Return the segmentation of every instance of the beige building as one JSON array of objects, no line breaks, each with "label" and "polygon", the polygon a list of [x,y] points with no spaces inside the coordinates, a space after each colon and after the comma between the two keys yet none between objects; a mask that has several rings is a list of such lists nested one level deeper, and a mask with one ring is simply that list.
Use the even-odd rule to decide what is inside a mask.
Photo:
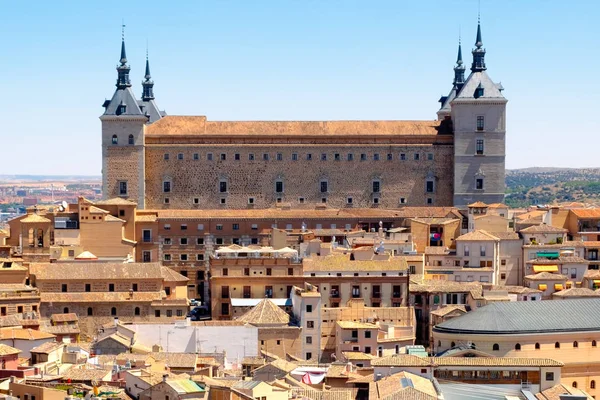
[{"label": "beige building", "polygon": [[600,337],[600,316],[595,316],[600,308],[600,299],[574,299],[569,301],[511,302],[495,303],[439,324],[433,328],[434,352],[439,353],[460,345],[467,346],[482,352],[502,357],[537,358],[550,358],[564,363],[560,383],[582,389],[593,395],[599,395],[596,388],[600,378],[600,354],[597,344]]}]

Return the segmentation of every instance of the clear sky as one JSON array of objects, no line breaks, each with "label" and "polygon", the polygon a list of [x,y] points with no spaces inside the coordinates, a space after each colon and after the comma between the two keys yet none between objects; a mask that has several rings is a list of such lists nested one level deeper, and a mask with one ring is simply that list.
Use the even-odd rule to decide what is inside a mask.
[{"label": "clear sky", "polygon": [[[435,119],[439,97],[450,91],[460,26],[465,62],[469,67],[477,22],[477,0],[365,1],[336,0],[210,1],[40,1],[2,1],[0,31],[2,55],[0,64],[1,174],[101,174],[100,120],[103,100],[113,95],[120,47],[121,20],[125,19],[127,51],[135,93],[140,96],[147,40],[158,105],[170,114],[205,115],[211,120]],[[508,102],[507,121],[507,167],[549,166],[566,167],[599,167],[600,104],[600,0],[481,0],[482,31],[489,76],[503,84]]]}]

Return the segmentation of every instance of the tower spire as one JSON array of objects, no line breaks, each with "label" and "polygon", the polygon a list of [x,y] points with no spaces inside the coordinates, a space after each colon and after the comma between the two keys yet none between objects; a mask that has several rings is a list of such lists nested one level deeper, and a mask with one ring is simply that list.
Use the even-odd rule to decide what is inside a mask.
[{"label": "tower spire", "polygon": [[123,22],[122,27],[122,41],[121,46],[120,65],[117,66],[118,77],[116,85],[118,89],[123,89],[131,86],[129,76],[130,68],[127,64],[127,59],[126,54],[124,34],[125,25]]},{"label": "tower spire", "polygon": [[484,71],[487,69],[485,65],[485,55],[486,51],[483,47],[481,31],[480,16],[479,14],[478,17],[477,34],[476,36],[475,49],[472,50],[473,58],[473,62],[471,68],[471,72],[479,72]]},{"label": "tower spire", "polygon": [[151,78],[148,53],[148,44],[146,47],[146,60],[144,80],[142,83],[143,88],[142,99],[144,101],[148,101],[154,99],[153,89],[154,83]]},{"label": "tower spire", "polygon": [[464,84],[465,80],[464,76],[465,68],[462,57],[461,41],[460,32],[459,34],[459,38],[458,51],[456,65],[454,68],[454,72],[455,72],[453,84],[454,84],[458,93]]}]

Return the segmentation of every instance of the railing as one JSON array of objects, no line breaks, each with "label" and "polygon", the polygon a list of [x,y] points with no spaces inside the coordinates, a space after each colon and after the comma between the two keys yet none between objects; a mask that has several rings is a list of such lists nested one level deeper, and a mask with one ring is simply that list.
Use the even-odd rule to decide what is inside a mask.
[{"label": "railing", "polygon": [[330,296],[332,298],[339,298],[341,297],[339,291],[337,290],[332,290]]}]

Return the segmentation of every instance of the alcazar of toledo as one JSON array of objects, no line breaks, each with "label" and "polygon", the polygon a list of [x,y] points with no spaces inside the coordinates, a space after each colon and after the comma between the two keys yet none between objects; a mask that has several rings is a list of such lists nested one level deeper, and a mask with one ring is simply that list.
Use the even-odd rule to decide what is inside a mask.
[{"label": "alcazar of toledo", "polygon": [[148,60],[146,68],[141,99],[137,99],[131,87],[124,40],[122,46],[115,94],[104,103],[105,112],[102,116],[103,192],[106,198],[125,197],[137,202],[139,208],[156,209],[235,209],[283,207],[298,209],[319,207],[396,208],[406,206],[464,206],[472,202],[499,203],[503,201],[505,185],[505,118],[506,104],[501,85],[493,82],[487,74],[480,26],[478,26],[470,74],[466,79],[460,44],[451,92],[442,98],[437,120],[425,121],[382,120],[378,121],[212,121],[203,116],[167,116],[156,104]]}]

